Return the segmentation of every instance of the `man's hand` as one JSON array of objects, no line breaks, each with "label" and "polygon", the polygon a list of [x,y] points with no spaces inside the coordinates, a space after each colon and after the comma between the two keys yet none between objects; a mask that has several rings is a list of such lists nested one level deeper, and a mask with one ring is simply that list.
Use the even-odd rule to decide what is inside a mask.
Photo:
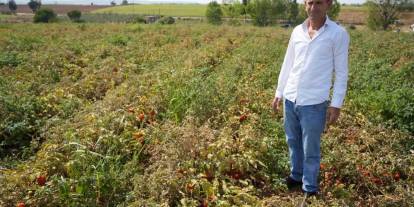
[{"label": "man's hand", "polygon": [[334,124],[338,120],[340,113],[340,108],[330,107],[328,107],[327,114],[327,124],[328,126]]},{"label": "man's hand", "polygon": [[275,97],[272,103],[272,105],[273,111],[277,113],[280,109],[280,103],[282,99],[283,98]]}]

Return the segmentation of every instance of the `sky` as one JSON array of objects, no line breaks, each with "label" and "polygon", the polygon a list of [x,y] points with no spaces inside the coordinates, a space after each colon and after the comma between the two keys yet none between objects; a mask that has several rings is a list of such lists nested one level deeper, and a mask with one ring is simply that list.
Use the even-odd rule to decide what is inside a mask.
[{"label": "sky", "polygon": [[[112,1],[110,0],[42,0],[42,4],[84,4],[88,5],[92,2],[96,5],[108,5]],[[158,3],[197,3],[206,4],[212,0],[128,0],[128,2],[133,3],[141,3],[145,4]],[[339,0],[340,3],[344,3],[348,4],[353,3],[363,3],[366,1],[364,0]],[[30,0],[15,0],[17,4],[28,4],[26,3]],[[115,2],[119,4],[123,0],[115,0]],[[9,0],[0,0],[0,2],[6,3]],[[298,2],[303,2],[303,0],[298,0]],[[218,0],[219,3],[222,0]]]}]

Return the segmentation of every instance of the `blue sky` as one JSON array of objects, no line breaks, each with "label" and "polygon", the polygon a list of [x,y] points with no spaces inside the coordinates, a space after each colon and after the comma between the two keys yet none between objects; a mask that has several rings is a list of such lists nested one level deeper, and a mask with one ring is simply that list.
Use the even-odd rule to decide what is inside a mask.
[{"label": "blue sky", "polygon": [[[44,4],[90,4],[92,1],[94,4],[101,5],[108,5],[112,1],[110,0],[42,0],[43,5]],[[128,0],[131,4],[132,2],[139,3],[149,3],[147,4],[154,3],[166,2],[171,3],[200,3],[205,4],[211,1],[212,0]],[[366,1],[364,0],[339,0],[339,2],[344,3],[362,3]],[[19,4],[25,4],[30,0],[14,0]],[[115,2],[119,3],[123,0],[115,0]],[[9,0],[0,0],[0,2],[6,2]],[[298,2],[303,2],[303,0],[298,0]],[[218,0],[219,3],[222,0]]]}]

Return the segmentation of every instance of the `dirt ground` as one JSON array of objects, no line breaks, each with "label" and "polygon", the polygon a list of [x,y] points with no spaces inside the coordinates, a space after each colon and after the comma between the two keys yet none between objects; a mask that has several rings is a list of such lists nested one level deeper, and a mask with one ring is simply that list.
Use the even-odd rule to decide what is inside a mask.
[{"label": "dirt ground", "polygon": [[[364,11],[346,11],[340,13],[338,19],[341,22],[347,24],[354,24],[358,25],[365,24],[368,13]],[[414,12],[402,12],[400,15],[400,19],[402,24],[405,25],[409,25],[414,24]]]}]

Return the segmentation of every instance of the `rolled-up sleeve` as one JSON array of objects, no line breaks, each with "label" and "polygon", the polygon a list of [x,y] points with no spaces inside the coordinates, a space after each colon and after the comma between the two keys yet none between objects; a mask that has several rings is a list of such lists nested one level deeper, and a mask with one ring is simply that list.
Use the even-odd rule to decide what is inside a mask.
[{"label": "rolled-up sleeve", "polygon": [[282,98],[283,96],[283,92],[287,82],[287,80],[289,76],[290,71],[293,66],[294,62],[294,56],[295,56],[294,52],[293,37],[293,32],[289,41],[288,46],[284,59],[279,76],[278,81],[277,87],[276,88],[275,97]]},{"label": "rolled-up sleeve", "polygon": [[334,52],[334,74],[335,76],[333,88],[333,92],[331,102],[331,107],[341,108],[346,94],[348,77],[348,52],[350,39],[348,33],[344,30],[342,30],[335,45]]}]

